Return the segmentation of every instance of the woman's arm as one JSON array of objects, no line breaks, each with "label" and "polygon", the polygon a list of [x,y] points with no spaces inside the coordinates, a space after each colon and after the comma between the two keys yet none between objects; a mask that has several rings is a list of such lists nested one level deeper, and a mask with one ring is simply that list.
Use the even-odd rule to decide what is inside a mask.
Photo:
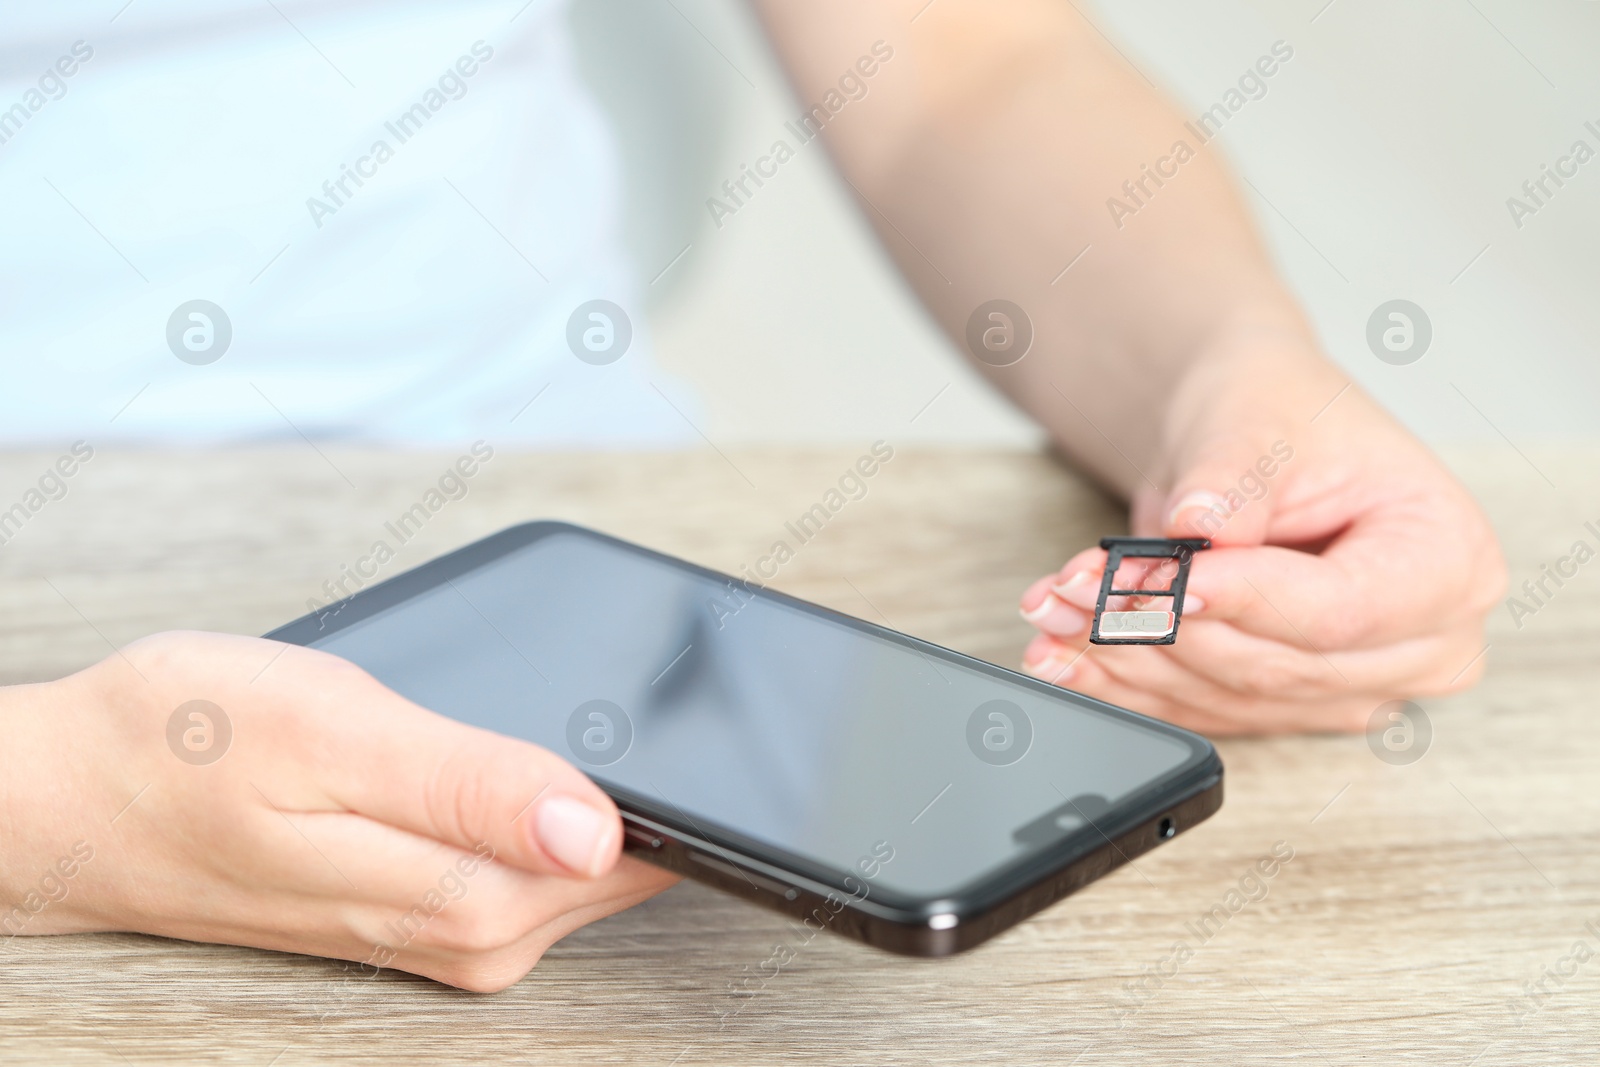
[{"label": "woman's arm", "polygon": [[1504,563],[1482,512],[1434,458],[1324,358],[1305,319],[1268,261],[1219,154],[1067,3],[1051,0],[825,0],[803,4],[756,0],[804,103],[827,101],[862,56],[881,56],[861,95],[825,118],[822,135],[881,237],[938,322],[969,353],[968,322],[988,300],[1004,299],[1022,308],[1035,333],[1028,355],[1009,367],[974,361],[1090,473],[1131,500],[1133,530],[1151,536],[1209,536],[1219,547],[1196,559],[1181,642],[1164,648],[1088,648],[1086,630],[1103,553],[1088,551],[1024,593],[1022,611],[1042,631],[1024,661],[1037,675],[1211,731],[1363,728],[1374,708],[1391,697],[1447,692],[1471,684],[1482,671],[1482,620],[1504,590]]},{"label": "woman's arm", "polygon": [[[828,0],[804,4],[765,0],[759,5],[805,104],[824,100],[843,74],[880,39],[894,54],[866,79],[867,96],[849,103],[824,126],[824,138],[882,239],[933,314],[964,350],[967,321],[978,306],[997,297],[1017,304],[1033,320],[1034,351],[1012,368],[979,367],[1102,481],[1127,495],[1167,474],[1166,416],[1202,354],[1243,346],[1304,349],[1307,364],[1315,343],[1294,301],[1269,264],[1216,149],[1202,146],[1170,104],[1109,48],[1070,3],[1053,0]],[[1108,199],[1131,203],[1125,181],[1146,206],[1114,222]],[[1325,401],[1345,380],[1324,366],[1314,368],[1330,385]],[[1171,179],[1146,176],[1164,159]],[[1186,144],[1194,157],[1176,164],[1178,144]]]}]

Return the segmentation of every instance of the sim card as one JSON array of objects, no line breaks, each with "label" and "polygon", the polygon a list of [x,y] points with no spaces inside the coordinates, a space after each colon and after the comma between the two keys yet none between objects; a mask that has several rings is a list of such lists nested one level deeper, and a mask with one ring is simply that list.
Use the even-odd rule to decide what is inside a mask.
[{"label": "sim card", "polygon": [[[1089,640],[1096,644],[1171,644],[1175,642],[1190,565],[1194,552],[1211,548],[1209,539],[1112,538],[1102,538],[1101,546],[1108,554]],[[1144,561],[1131,564],[1122,586],[1117,584],[1125,560]]]}]

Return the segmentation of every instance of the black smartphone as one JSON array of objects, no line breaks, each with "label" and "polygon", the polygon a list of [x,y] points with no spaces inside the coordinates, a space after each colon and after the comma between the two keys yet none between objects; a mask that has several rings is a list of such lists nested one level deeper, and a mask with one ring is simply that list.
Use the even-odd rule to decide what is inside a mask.
[{"label": "black smartphone", "polygon": [[265,636],[344,656],[417,704],[467,723],[538,744],[571,760],[613,797],[623,814],[626,848],[643,859],[824,928],[903,954],[938,957],[970,948],[1208,817],[1222,804],[1222,765],[1212,745],[1195,734],[861,620],[577,526],[548,521],[515,526],[335,602]]}]

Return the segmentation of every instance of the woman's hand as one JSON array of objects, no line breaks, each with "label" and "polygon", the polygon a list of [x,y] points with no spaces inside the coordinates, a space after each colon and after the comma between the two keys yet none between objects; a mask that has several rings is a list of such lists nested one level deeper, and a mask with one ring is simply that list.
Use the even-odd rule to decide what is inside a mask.
[{"label": "woman's hand", "polygon": [[0,899],[22,903],[0,917],[0,934],[126,930],[333,957],[405,970],[476,991],[500,990],[524,976],[553,942],[583,925],[644,900],[677,880],[665,872],[619,855],[623,828],[612,800],[582,774],[547,750],[448,720],[409,702],[345,660],[314,650],[245,637],[171,632],[139,641],[95,666],[63,681],[0,691],[0,825],[5,843]]},{"label": "woman's hand", "polygon": [[1134,498],[1131,525],[1136,536],[1211,538],[1214,548],[1194,556],[1179,638],[1173,646],[1089,646],[1088,634],[1105,560],[1104,550],[1088,549],[1023,593],[1022,614],[1041,631],[1024,653],[1028,673],[1102,699],[1213,734],[1366,729],[1371,712],[1389,699],[1445,694],[1471,686],[1483,672],[1484,618],[1504,594],[1507,571],[1492,530],[1475,502],[1431,454],[1331,366],[1295,347],[1257,340],[1202,361],[1178,394],[1168,421],[1167,469]]}]

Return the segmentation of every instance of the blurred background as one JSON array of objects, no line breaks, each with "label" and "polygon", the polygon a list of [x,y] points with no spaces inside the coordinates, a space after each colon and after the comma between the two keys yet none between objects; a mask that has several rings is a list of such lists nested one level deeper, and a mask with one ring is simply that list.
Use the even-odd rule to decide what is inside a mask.
[{"label": "blurred background", "polygon": [[[1591,59],[1600,40],[1600,3],[1496,0],[1205,0],[1101,0],[1082,5],[1113,43],[1194,117],[1216,104],[1251,64],[1280,40],[1295,53],[1257,99],[1231,118],[1215,142],[1247,183],[1243,192],[1282,270],[1303,300],[1331,357],[1424,439],[1437,445],[1550,442],[1599,435],[1600,335],[1600,160],[1587,165],[1519,229],[1506,202],[1581,139],[1600,150],[1600,71]],[[747,10],[733,0],[676,0],[679,9],[632,0],[578,0],[572,16],[585,75],[619,123],[638,122],[639,135],[622,137],[630,189],[629,234],[640,262],[665,264],[684,247],[691,249],[652,294],[652,324],[661,362],[700,389],[710,436],[719,441],[854,439],[892,433],[895,440],[1019,445],[1037,441],[1037,431],[968,369],[900,284],[821,152],[807,151],[718,231],[698,198],[763,150],[799,110]],[[1432,348],[1414,364],[1394,366],[1373,357],[1366,326],[1375,309],[1395,298],[1415,302],[1432,320]],[[947,382],[954,384],[913,424],[906,421]]]},{"label": "blurred background", "polygon": [[[4,441],[52,447],[61,441],[338,437],[432,446],[488,437],[514,444],[590,448],[865,442],[1035,446],[1039,431],[968,369],[895,274],[818,141],[801,145],[785,125],[801,113],[752,15],[739,0],[573,0],[384,5],[393,42],[374,38],[366,2],[243,6],[119,1],[78,11],[14,10],[0,17],[0,102],[18,101],[77,35],[94,51],[60,98],[0,132],[0,186],[12,248],[0,296],[8,320]],[[1334,359],[1427,441],[1516,448],[1596,436],[1600,161],[1586,163],[1533,213],[1516,218],[1507,203],[1582,140],[1600,147],[1599,3],[1499,0],[1102,0],[1088,10],[1109,40],[1195,117],[1222,99],[1257,58],[1281,42],[1293,55],[1217,136],[1265,236]],[[477,38],[494,53],[419,138],[346,203],[324,189]],[[635,332],[628,359],[586,368],[565,352],[568,311],[597,295],[620,302]],[[168,314],[202,297],[230,316],[231,347],[217,362],[195,367],[171,358]],[[1419,306],[1431,322],[1432,345],[1417,362],[1394,366],[1375,357],[1366,334],[1376,308],[1397,298]],[[707,201],[781,137],[798,152],[735,214],[715,219]],[[207,209],[230,222],[171,238]],[[530,76],[555,105],[528,102]],[[531,188],[505,182],[515,172],[537,175]]]}]

